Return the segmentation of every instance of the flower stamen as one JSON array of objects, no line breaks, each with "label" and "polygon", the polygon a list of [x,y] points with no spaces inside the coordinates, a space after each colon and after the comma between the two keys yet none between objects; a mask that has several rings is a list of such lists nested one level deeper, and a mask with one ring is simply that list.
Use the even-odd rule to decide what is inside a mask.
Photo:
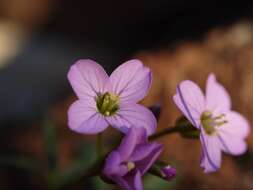
[{"label": "flower stamen", "polygon": [[127,162],[126,166],[127,166],[128,171],[130,171],[134,169],[135,167],[135,163],[130,161],[131,162]]},{"label": "flower stamen", "polygon": [[204,111],[201,116],[201,123],[205,131],[208,135],[211,135],[215,133],[215,128],[218,127],[219,127],[227,123],[229,121],[225,120],[225,114],[222,114],[218,116],[214,117],[213,118],[213,114],[209,111]]},{"label": "flower stamen", "polygon": [[102,115],[106,116],[110,116],[114,114],[118,111],[119,107],[119,97],[116,95],[107,92],[104,94],[98,94],[96,99],[96,103],[97,109]]}]

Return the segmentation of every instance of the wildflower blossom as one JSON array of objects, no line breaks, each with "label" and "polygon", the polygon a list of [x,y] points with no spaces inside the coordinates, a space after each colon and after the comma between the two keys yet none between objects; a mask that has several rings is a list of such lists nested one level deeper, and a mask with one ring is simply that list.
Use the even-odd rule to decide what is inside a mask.
[{"label": "wildflower blossom", "polygon": [[129,190],[142,190],[143,188],[141,178],[150,168],[161,153],[163,148],[162,145],[154,142],[150,143],[147,142],[147,137],[145,128],[140,128],[132,127],[125,136],[117,150],[115,150],[107,157],[103,171],[103,175],[118,184],[122,189]]},{"label": "wildflower blossom", "polygon": [[236,112],[231,110],[231,103],[229,94],[222,85],[217,82],[214,74],[210,74],[207,81],[206,88],[206,95],[204,96],[200,88],[194,83],[187,80],[180,83],[177,88],[177,93],[173,98],[175,103],[187,118],[196,128],[200,130],[200,139],[202,146],[202,152],[201,165],[205,170],[206,173],[215,171],[219,169],[221,165],[221,155],[222,151],[229,154],[238,155],[245,153],[247,147],[245,139],[249,133],[249,125],[247,121],[243,116]]},{"label": "wildflower blossom", "polygon": [[70,106],[68,113],[68,124],[71,129],[77,132],[87,134],[96,134],[106,129],[109,125],[120,130],[125,133],[128,131],[129,127],[133,125],[143,127],[147,130],[148,134],[149,135],[155,132],[156,126],[156,120],[152,112],[143,106],[136,103],[145,97],[151,85],[152,75],[150,69],[146,67],[138,60],[130,60],[119,66],[109,77],[101,66],[92,60],[80,60],[71,67],[68,76],[71,85],[79,99]]}]

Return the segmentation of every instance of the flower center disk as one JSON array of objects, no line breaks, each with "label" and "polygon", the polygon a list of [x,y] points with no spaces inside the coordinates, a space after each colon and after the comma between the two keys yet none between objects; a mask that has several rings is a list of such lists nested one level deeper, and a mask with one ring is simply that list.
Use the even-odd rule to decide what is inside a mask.
[{"label": "flower center disk", "polygon": [[201,123],[205,131],[208,135],[210,135],[214,134],[216,130],[214,129],[217,127],[219,127],[228,122],[225,120],[225,116],[226,115],[222,114],[216,117],[213,117],[213,114],[209,111],[204,111],[201,116]]},{"label": "flower center disk", "polygon": [[98,110],[102,115],[106,116],[110,116],[114,114],[118,111],[119,107],[119,97],[116,95],[107,92],[103,94],[98,94],[98,95],[96,99],[96,105]]}]

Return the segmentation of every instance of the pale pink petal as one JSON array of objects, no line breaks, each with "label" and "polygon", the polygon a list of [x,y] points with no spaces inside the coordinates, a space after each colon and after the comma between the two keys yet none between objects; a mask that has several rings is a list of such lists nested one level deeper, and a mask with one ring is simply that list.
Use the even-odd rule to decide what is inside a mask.
[{"label": "pale pink petal", "polygon": [[101,66],[95,62],[87,59],[88,60],[81,60],[77,61],[74,65],[72,65],[68,73],[68,78],[73,89],[77,95],[80,99],[87,99],[97,97],[95,96],[99,93],[103,93],[105,90],[105,86],[107,82],[108,84],[109,77]]},{"label": "pale pink petal", "polygon": [[176,95],[174,95],[173,99],[178,108],[179,108],[191,123],[197,128],[199,128],[200,124],[200,117],[203,111],[205,111],[204,108],[204,98],[203,94],[201,90],[196,84],[191,81],[187,80],[185,80],[178,85]]},{"label": "pale pink petal", "polygon": [[105,119],[101,114],[96,111],[95,102],[91,101],[90,102],[83,100],[76,100],[70,107],[68,111],[68,124],[70,128],[71,129],[79,133],[88,134],[96,134],[103,131],[108,125],[107,121]]},{"label": "pale pink petal", "polygon": [[130,101],[135,103],[139,101],[145,97],[146,96],[151,85],[152,75],[150,69],[146,67],[138,60],[130,60],[121,65],[111,74],[110,79],[112,91],[115,94],[119,95],[122,102],[125,101]]},{"label": "pale pink petal", "polygon": [[212,136],[201,133],[200,138],[202,146],[202,152],[201,167],[203,167],[206,174],[207,173],[208,173],[216,171],[220,168],[221,164],[221,145],[217,135],[212,135]]},{"label": "pale pink petal", "polygon": [[146,129],[147,131],[147,135],[150,135],[154,133],[156,129],[157,123],[156,119],[151,111],[145,107],[141,105],[132,103],[134,104],[121,104],[120,107],[119,111],[114,116],[106,118],[112,127],[116,128],[120,130],[125,133],[127,132],[129,128],[133,126],[138,127],[142,127]]},{"label": "pale pink petal", "polygon": [[224,87],[219,83],[216,80],[216,78],[214,74],[210,74],[208,77],[206,87],[206,109],[210,111],[215,114],[225,113],[231,109],[231,102],[230,97],[228,93]]},{"label": "pale pink petal", "polygon": [[226,113],[225,119],[229,122],[217,128],[220,138],[220,140],[223,146],[222,148],[225,152],[230,154],[237,155],[243,154],[246,150],[247,149],[247,145],[245,141],[245,138],[249,135],[250,129],[249,123],[248,122],[243,116],[236,112],[231,111],[231,112]]}]

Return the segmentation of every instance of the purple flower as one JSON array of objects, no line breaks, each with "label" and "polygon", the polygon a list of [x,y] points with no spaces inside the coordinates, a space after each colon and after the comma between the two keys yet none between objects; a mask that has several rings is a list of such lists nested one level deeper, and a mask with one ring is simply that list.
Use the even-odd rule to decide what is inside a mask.
[{"label": "purple flower", "polygon": [[172,167],[169,165],[168,166],[161,168],[161,173],[164,179],[167,179],[165,180],[169,181],[175,177],[176,175],[176,169]]},{"label": "purple flower", "polygon": [[109,77],[103,68],[95,62],[91,60],[79,60],[71,67],[68,73],[68,78],[72,87],[77,95],[79,99],[70,106],[68,113],[68,123],[70,128],[77,132],[87,134],[95,134],[101,132],[106,129],[109,125],[120,130],[125,133],[133,125],[143,127],[147,130],[148,135],[153,134],[156,128],[156,119],[150,110],[136,103],[145,97],[151,85],[152,75],[150,69],[146,67],[138,60],[130,60],[119,66]]},{"label": "purple flower", "polygon": [[173,98],[175,103],[187,118],[196,128],[200,130],[200,139],[202,146],[202,152],[201,165],[205,170],[206,173],[215,171],[219,169],[221,164],[221,152],[223,152],[234,155],[239,155],[245,153],[247,146],[245,139],[249,133],[250,128],[248,122],[243,116],[236,112],[231,110],[231,103],[229,94],[222,85],[217,82],[214,74],[210,74],[207,81],[206,88],[206,95],[204,96],[200,88],[194,83],[187,80],[180,83],[177,88],[177,93]]},{"label": "purple flower", "polygon": [[163,147],[162,145],[154,142],[152,143],[148,143],[147,140],[146,130],[143,128],[137,127],[132,127],[128,132],[122,141],[118,149],[110,153],[105,162],[105,165],[103,170],[103,174],[108,178],[118,184],[122,189],[129,190],[142,190],[143,188],[141,178],[148,170],[153,164],[160,154],[161,154]]}]

